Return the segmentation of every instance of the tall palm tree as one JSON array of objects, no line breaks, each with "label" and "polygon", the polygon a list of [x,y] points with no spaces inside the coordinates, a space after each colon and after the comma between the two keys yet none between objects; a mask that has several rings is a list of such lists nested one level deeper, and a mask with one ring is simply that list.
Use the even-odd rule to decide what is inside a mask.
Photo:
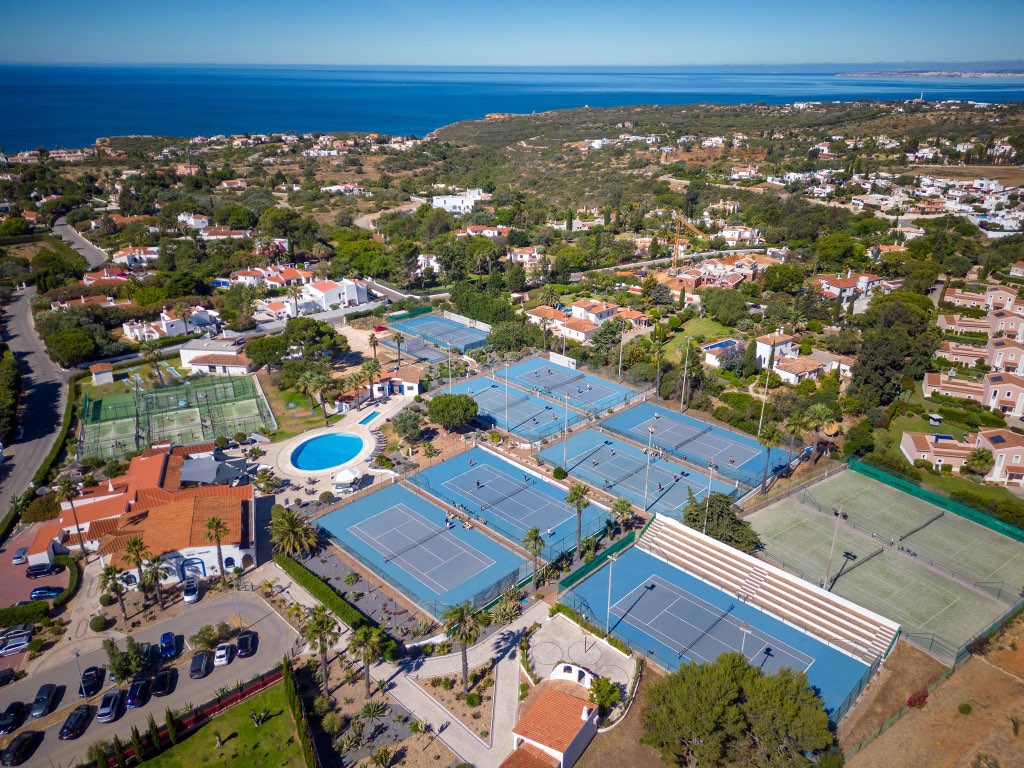
[{"label": "tall palm tree", "polygon": [[834,420],[831,410],[824,403],[816,403],[808,408],[804,416],[803,422],[806,427],[813,430],[814,434],[814,446],[812,450],[812,467],[816,465],[818,458],[817,448],[820,435],[821,428],[830,422]]},{"label": "tall palm tree", "polygon": [[542,330],[543,338],[543,349],[547,351],[547,336],[550,324],[550,321],[546,318],[542,318],[540,324]]},{"label": "tall palm tree", "polygon": [[215,543],[219,569],[221,576],[221,580],[226,582],[227,574],[225,573],[222,549],[222,540],[229,532],[229,530],[222,520],[216,517],[212,517],[206,520],[205,531],[207,539]]},{"label": "tall palm tree", "polygon": [[404,337],[402,333],[397,331],[392,334],[392,341],[396,344],[397,350],[397,368],[401,368],[401,347],[404,341]]},{"label": "tall palm tree", "polygon": [[165,383],[161,368],[159,365],[160,355],[160,347],[155,340],[145,340],[139,343],[139,352],[144,362],[150,365],[159,378],[161,385]]},{"label": "tall palm tree", "polygon": [[191,315],[191,307],[187,302],[179,301],[173,305],[173,311],[176,317],[184,322],[186,332],[187,334],[189,330],[188,326],[189,324],[188,320]]},{"label": "tall palm tree", "polygon": [[143,567],[143,576],[147,584],[152,586],[155,595],[158,603],[163,610],[164,603],[161,584],[160,583],[162,576],[164,575],[163,564],[159,557],[151,557],[144,562]]},{"label": "tall palm tree", "polygon": [[461,652],[463,687],[464,693],[469,693],[468,672],[468,658],[467,649],[476,642],[487,619],[485,611],[474,612],[470,601],[452,606],[442,614],[441,621],[446,635],[451,641],[459,644]]},{"label": "tall palm tree", "polygon": [[297,302],[298,297],[302,295],[303,291],[303,285],[296,283],[292,283],[286,287],[285,292],[288,298],[292,300],[293,306],[293,310],[292,317],[298,317]]},{"label": "tall palm tree", "polygon": [[316,390],[316,381],[317,373],[312,370],[305,370],[298,376],[295,387],[298,392],[306,395],[309,399],[309,406],[311,410],[314,406],[314,401],[313,397]]},{"label": "tall palm tree", "polygon": [[320,402],[322,414],[326,428],[328,425],[328,415],[326,410],[325,397],[326,392],[330,391],[335,386],[334,381],[327,373],[317,372],[310,375],[306,383],[310,388],[311,394],[316,394]]},{"label": "tall palm tree", "polygon": [[767,493],[767,481],[771,455],[770,453],[771,449],[780,445],[782,437],[779,430],[775,424],[764,425],[758,438],[759,442],[764,446],[766,450],[761,489],[762,494]]},{"label": "tall palm tree", "polygon": [[576,557],[580,558],[580,547],[582,539],[582,513],[591,503],[589,498],[590,488],[581,484],[575,484],[570,487],[570,491],[566,498],[566,503],[575,508],[576,512]]},{"label": "tall palm tree", "polygon": [[561,295],[556,287],[549,284],[544,287],[541,292],[540,297],[543,304],[553,307],[556,307],[561,301]]},{"label": "tall palm tree", "polygon": [[312,523],[304,518],[297,512],[283,507],[277,508],[276,504],[268,528],[273,550],[291,557],[305,557],[315,551],[319,538],[317,527]]},{"label": "tall palm tree", "polygon": [[522,540],[523,548],[533,557],[533,567],[532,580],[536,582],[538,570],[538,557],[543,550],[545,542],[540,533],[539,527],[532,527],[527,531]]},{"label": "tall palm tree", "polygon": [[66,477],[58,483],[56,491],[56,497],[58,504],[68,503],[73,516],[75,527],[75,532],[80,550],[84,554],[85,550],[83,537],[77,515],[77,511],[74,505],[74,500],[79,494],[78,486]]},{"label": "tall palm tree", "polygon": [[365,625],[353,630],[348,643],[348,651],[360,659],[364,669],[365,698],[370,698],[371,688],[370,667],[380,659],[383,653],[384,635],[380,628]]},{"label": "tall palm tree", "polygon": [[322,687],[324,695],[328,695],[329,689],[329,681],[328,677],[329,667],[329,654],[331,647],[337,643],[340,638],[340,632],[338,631],[336,619],[326,606],[318,604],[309,612],[305,628],[305,640],[311,645],[315,647],[320,657],[321,665]]},{"label": "tall palm tree", "polygon": [[634,516],[633,505],[627,499],[619,497],[615,500],[610,509],[613,517],[620,525]]},{"label": "tall palm tree", "polygon": [[124,601],[124,586],[120,579],[120,571],[116,566],[111,565],[104,567],[101,573],[101,589],[105,592],[114,595],[118,600],[124,623],[127,624],[127,618],[126,607]]},{"label": "tall palm tree", "polygon": [[139,588],[141,591],[143,587],[143,576],[142,565],[148,558],[152,557],[152,553],[148,550],[142,538],[138,536],[131,536],[125,545],[125,550],[122,560],[136,569]]},{"label": "tall palm tree", "polygon": [[377,355],[379,343],[380,343],[375,333],[370,333],[368,337],[368,344],[372,350],[374,356],[374,360],[377,360]]},{"label": "tall palm tree", "polygon": [[367,379],[370,397],[372,400],[373,394],[373,385],[377,377],[381,372],[381,364],[376,360],[368,360],[362,363],[360,370],[363,376]]}]

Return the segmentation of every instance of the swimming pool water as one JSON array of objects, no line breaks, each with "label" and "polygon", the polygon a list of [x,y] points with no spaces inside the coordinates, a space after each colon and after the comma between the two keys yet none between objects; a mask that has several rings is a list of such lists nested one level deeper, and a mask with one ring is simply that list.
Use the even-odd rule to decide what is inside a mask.
[{"label": "swimming pool water", "polygon": [[361,425],[365,425],[372,421],[381,414],[375,410],[365,417],[358,423]]},{"label": "swimming pool water", "polygon": [[341,465],[355,458],[363,448],[363,440],[357,436],[348,434],[334,433],[314,437],[302,443],[294,449],[290,457],[293,465],[300,470],[309,471],[323,470]]}]

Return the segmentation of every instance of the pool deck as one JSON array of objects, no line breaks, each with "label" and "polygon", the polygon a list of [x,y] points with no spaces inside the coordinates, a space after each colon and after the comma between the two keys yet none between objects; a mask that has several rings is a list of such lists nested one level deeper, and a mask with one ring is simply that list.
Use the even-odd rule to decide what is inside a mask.
[{"label": "pool deck", "polygon": [[[312,428],[283,442],[265,445],[266,455],[258,461],[273,467],[276,475],[289,479],[299,485],[306,485],[310,479],[316,481],[316,493],[332,490],[331,478],[339,471],[346,468],[354,471],[358,474],[365,474],[368,468],[368,461],[373,452],[375,440],[371,432],[411,403],[412,397],[392,395],[388,399],[365,405],[362,410],[357,410],[347,413],[341,422],[328,428]],[[329,434],[344,434],[355,435],[363,439],[363,447],[354,458],[342,464],[321,470],[310,471],[298,469],[291,461],[291,455],[300,444],[312,438]],[[358,423],[375,411],[380,413],[367,425]]]}]

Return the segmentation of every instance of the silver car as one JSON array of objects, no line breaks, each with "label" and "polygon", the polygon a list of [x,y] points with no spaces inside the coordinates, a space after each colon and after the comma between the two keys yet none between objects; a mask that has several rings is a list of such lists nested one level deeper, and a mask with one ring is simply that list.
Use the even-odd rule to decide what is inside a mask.
[{"label": "silver car", "polygon": [[101,723],[109,723],[117,720],[120,715],[123,696],[123,691],[119,688],[110,688],[104,695],[97,709],[96,720]]}]

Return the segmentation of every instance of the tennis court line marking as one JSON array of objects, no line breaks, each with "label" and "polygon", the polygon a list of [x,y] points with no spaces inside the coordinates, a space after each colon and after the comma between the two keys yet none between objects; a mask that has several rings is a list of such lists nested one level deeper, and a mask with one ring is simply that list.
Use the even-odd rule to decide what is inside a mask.
[{"label": "tennis court line marking", "polygon": [[[434,536],[402,553],[403,547],[413,544],[423,536],[413,538],[403,531],[401,522],[417,524],[422,528],[437,528],[432,533],[437,536],[445,535],[447,531],[408,507],[402,503],[398,503],[349,527],[351,531],[380,554],[439,595],[445,594],[455,587],[446,587],[432,578],[430,574],[463,556],[469,556],[482,565],[474,575],[478,574],[494,564],[494,560],[473,550],[454,535],[447,538],[460,552],[457,556],[444,560],[438,565],[426,571],[413,565],[405,556],[411,552],[418,550],[432,540]],[[391,514],[402,514],[404,521],[398,521],[386,533],[402,535],[407,541],[395,550],[383,543],[380,538],[362,530],[361,526],[370,521]],[[428,548],[426,551],[437,560],[442,560],[437,554]]]},{"label": "tennis court line marking", "polygon": [[[715,459],[717,464],[720,456],[728,451],[735,461],[729,465],[731,469],[739,470],[751,461],[757,459],[762,452],[741,442],[730,439],[717,433],[708,433],[689,445],[706,446],[709,452],[707,455],[698,454],[702,458]],[[655,438],[662,438],[666,435],[671,435],[673,440],[677,435],[679,439],[671,443],[671,450],[679,450],[678,443],[701,434],[701,430],[686,424],[669,420],[669,426],[655,431]],[[656,419],[652,417],[633,426],[630,431],[637,435],[646,435],[648,426],[652,424],[660,424],[660,419]],[[716,448],[721,444],[723,448]],[[667,446],[668,442],[663,440]]]},{"label": "tennis court line marking", "polygon": [[[519,386],[535,388],[539,385],[546,389],[555,390],[564,394],[562,389],[558,389],[568,383],[574,383],[578,381],[585,381],[591,389],[583,389],[581,393],[578,388],[576,393],[568,392],[568,394],[589,394],[586,398],[578,398],[590,402],[598,402],[619,395],[620,392],[610,387],[599,378],[583,372],[583,379],[561,378],[553,384],[543,383],[539,380],[533,381],[533,384],[527,384],[537,372],[542,372],[546,379],[551,376],[562,376],[562,372],[546,364],[542,364],[532,369],[524,370],[522,374],[514,374],[523,378]],[[500,373],[504,377],[507,369],[503,369]],[[595,397],[589,395],[600,395]]]},{"label": "tennis court line marking", "polygon": [[[801,671],[807,671],[816,659],[803,653],[765,631],[753,626],[748,622],[738,621],[719,608],[690,593],[652,572],[648,578],[644,579],[611,607],[611,614],[616,616],[616,608],[623,602],[629,599],[639,590],[646,589],[646,584],[655,583],[674,595],[675,599],[661,610],[652,620],[656,620],[666,613],[673,618],[698,631],[699,639],[707,636],[707,628],[699,626],[672,612],[672,608],[681,602],[687,603],[692,607],[716,618],[712,626],[722,623],[726,623],[742,633],[741,624],[746,623],[749,628],[748,635],[754,635],[761,644],[757,651],[745,657],[752,660],[770,647],[782,650],[785,655],[807,665]],[[696,656],[706,663],[715,661],[695,652],[691,646],[680,650],[674,640],[648,622],[631,618],[628,611],[621,613],[618,619],[634,625],[651,635],[660,637],[665,645],[676,652],[680,659],[685,652],[691,660]],[[735,648],[718,635],[714,634],[710,637],[720,645],[738,653],[740,648]]]},{"label": "tennis court line marking", "polygon": [[[698,483],[687,478],[685,474],[694,471],[684,465],[674,463],[672,459],[662,459],[679,468],[674,472],[656,464],[657,459],[651,458],[651,472],[654,477],[654,488],[662,480],[663,490],[659,491],[654,503],[673,486],[682,483],[695,492],[707,489],[703,482]],[[611,438],[603,438],[598,445],[584,449],[566,459],[579,476],[579,467],[593,475],[599,476],[602,480],[610,482],[614,477],[597,471],[593,465],[586,467],[586,460],[578,462],[577,459],[584,456],[592,456],[602,450],[612,450],[603,440]],[[638,478],[639,486],[635,488],[631,481],[642,473],[646,473],[646,460],[640,461],[638,457],[623,455],[624,460],[639,464],[637,469],[619,482],[610,485],[609,489],[621,487],[639,494],[643,494],[643,483]],[[620,443],[629,449],[638,450],[627,443]],[[568,438],[572,440],[577,439],[578,435]],[[669,479],[678,476],[678,481]],[[647,493],[650,494],[650,486]]]},{"label": "tennis court line marking", "polygon": [[[536,490],[530,485],[522,485],[516,478],[485,463],[479,463],[464,471],[445,480],[441,485],[470,499],[480,507],[484,504],[472,492],[475,488],[464,489],[457,481],[466,476],[483,470],[487,475],[487,481],[502,480],[513,483],[517,490],[499,503],[503,504],[510,502],[523,508],[526,513],[523,519],[516,519],[499,507],[491,506],[486,510],[486,514],[494,513],[511,525],[525,532],[533,525],[523,524],[530,519],[534,513],[550,508],[556,509],[559,513],[567,511],[564,506],[552,498]],[[523,504],[518,497],[522,494],[530,494],[531,498],[539,499],[545,503],[538,506]],[[551,528],[557,527],[572,517],[574,513],[569,513]],[[542,481],[532,478],[536,483]]]}]

